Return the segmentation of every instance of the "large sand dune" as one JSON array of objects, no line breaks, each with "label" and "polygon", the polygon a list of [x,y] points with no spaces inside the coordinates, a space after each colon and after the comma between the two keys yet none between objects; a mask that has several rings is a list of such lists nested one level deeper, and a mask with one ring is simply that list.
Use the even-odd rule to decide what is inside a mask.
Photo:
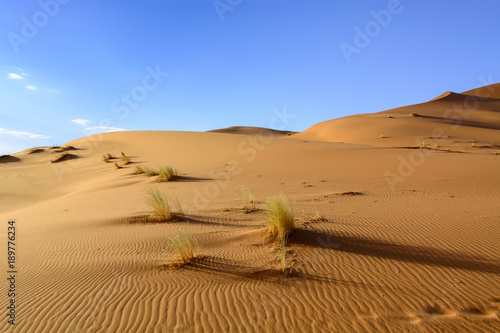
[{"label": "large sand dune", "polygon": [[[0,221],[16,219],[18,226],[18,316],[15,330],[2,319],[0,332],[464,332],[491,332],[500,330],[500,205],[500,156],[495,155],[500,143],[499,95],[478,99],[468,117],[447,121],[458,114],[455,104],[463,105],[471,92],[460,94],[448,93],[429,102],[369,115],[359,115],[324,122],[291,136],[261,135],[244,130],[230,133],[154,131],[114,132],[70,141],[74,158],[50,163],[63,152],[45,146],[36,151],[25,151],[0,159]],[[290,241],[286,260],[294,274],[282,275],[277,246],[269,237],[263,212],[265,198],[283,192],[295,205],[298,229]],[[186,221],[156,223],[148,219],[149,210],[144,199],[146,189],[154,186],[180,201],[186,213]],[[200,242],[195,260],[181,269],[169,269],[168,239],[178,231],[187,231]],[[182,179],[158,184],[157,177],[132,174],[136,165],[155,166],[169,164],[182,171]],[[123,151],[133,162],[118,169],[102,160],[103,153],[119,156]],[[256,211],[244,210],[247,186],[255,192]],[[450,107],[454,110],[445,120],[442,113]],[[4,289],[1,304],[7,302]]]},{"label": "large sand dune", "polygon": [[425,103],[402,107],[377,113],[355,115],[327,121],[314,125],[296,136],[303,139],[364,144],[382,146],[414,146],[418,147],[422,144],[426,144],[432,147],[437,146],[462,151],[472,143],[477,146],[482,146],[496,148],[500,145],[500,136],[498,132],[500,128],[500,84],[496,84],[458,94],[451,92],[447,92]]}]

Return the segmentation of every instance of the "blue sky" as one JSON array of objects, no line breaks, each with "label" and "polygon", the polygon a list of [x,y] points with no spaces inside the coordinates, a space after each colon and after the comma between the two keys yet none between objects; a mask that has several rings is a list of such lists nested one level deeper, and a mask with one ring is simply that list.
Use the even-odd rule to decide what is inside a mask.
[{"label": "blue sky", "polygon": [[271,122],[277,112],[294,115],[285,122],[286,129],[300,131],[318,122],[351,114],[375,112],[428,100],[448,90],[460,92],[500,80],[499,58],[500,46],[496,37],[500,31],[500,1],[355,1],[261,1],[239,0],[193,1],[114,1],[42,0],[38,1],[0,1],[0,154],[12,153],[29,147],[60,144],[98,131],[119,130],[179,130],[202,131],[236,125],[279,127],[284,125]]}]

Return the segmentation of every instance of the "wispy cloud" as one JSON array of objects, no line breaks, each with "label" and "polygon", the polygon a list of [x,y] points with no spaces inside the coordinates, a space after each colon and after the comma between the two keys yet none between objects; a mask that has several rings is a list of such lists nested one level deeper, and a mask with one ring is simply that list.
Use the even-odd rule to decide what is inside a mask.
[{"label": "wispy cloud", "polygon": [[26,79],[23,76],[13,73],[9,73],[7,77],[9,79],[19,80]]},{"label": "wispy cloud", "polygon": [[82,126],[86,126],[90,121],[86,119],[79,119],[81,118],[72,120],[71,121]]},{"label": "wispy cloud", "polygon": [[0,128],[0,134],[5,134],[23,138],[36,139],[49,139],[50,137],[45,135],[35,134],[27,132],[19,131],[13,131]]},{"label": "wispy cloud", "polygon": [[103,132],[108,132],[121,131],[125,131],[125,129],[113,127],[103,126],[91,126],[93,127],[88,127],[85,129],[89,130],[93,130]]},{"label": "wispy cloud", "polygon": [[27,87],[26,85],[26,89],[31,90],[37,90],[38,88],[37,87],[32,85],[28,85]]}]

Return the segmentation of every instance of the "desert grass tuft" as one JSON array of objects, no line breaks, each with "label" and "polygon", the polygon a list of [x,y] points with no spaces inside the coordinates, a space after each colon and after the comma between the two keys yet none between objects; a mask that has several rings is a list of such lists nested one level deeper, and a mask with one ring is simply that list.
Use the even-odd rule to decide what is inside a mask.
[{"label": "desert grass tuft", "polygon": [[500,155],[500,150],[496,150],[495,155]]},{"label": "desert grass tuft", "polygon": [[110,158],[106,155],[104,155],[103,154],[102,159],[105,163],[109,163]]},{"label": "desert grass tuft", "polygon": [[196,240],[192,238],[188,232],[182,232],[184,233],[179,233],[173,236],[170,240],[170,248],[179,255],[179,261],[172,260],[172,266],[182,267],[190,262],[195,256],[195,249],[197,245]]},{"label": "desert grass tuft", "polygon": [[382,134],[380,134],[379,138],[382,139],[386,137]]},{"label": "desert grass tuft", "polygon": [[160,181],[165,182],[172,180],[179,174],[177,170],[169,166],[164,166],[159,168],[158,173],[160,177]]},{"label": "desert grass tuft", "polygon": [[139,165],[135,167],[134,174],[141,174],[145,172],[142,167],[142,166]]},{"label": "desert grass tuft", "polygon": [[149,177],[155,176],[159,175],[158,170],[157,172],[154,168],[150,167],[147,167],[147,166],[143,168],[145,174]]},{"label": "desert grass tuft", "polygon": [[160,220],[165,221],[169,221],[173,219],[173,213],[169,204],[168,200],[164,194],[160,190],[156,188],[151,188],[147,190],[147,194],[146,201],[155,214]]},{"label": "desert grass tuft", "polygon": [[131,162],[130,158],[125,155],[124,152],[121,152],[122,157],[121,158],[122,161],[124,165],[127,165],[131,163]]},{"label": "desert grass tuft", "polygon": [[120,169],[121,167],[122,166],[118,166],[120,165],[116,162],[114,164],[116,169]]},{"label": "desert grass tuft", "polygon": [[181,205],[177,199],[171,199],[172,203],[178,212],[173,211],[169,200],[159,189],[155,188],[151,188],[147,190],[146,202],[152,210],[154,214],[160,221],[164,221],[183,220],[185,217],[185,215]]},{"label": "desert grass tuft", "polygon": [[295,229],[295,214],[288,201],[283,195],[279,195],[269,198],[266,202],[266,210],[265,215],[271,235],[278,237],[282,240],[287,238]]},{"label": "desert grass tuft", "polygon": [[246,202],[244,206],[244,210],[247,214],[256,210],[256,206],[255,204],[256,200],[254,191],[253,190],[253,189],[248,186],[244,188],[244,190],[247,195]]}]

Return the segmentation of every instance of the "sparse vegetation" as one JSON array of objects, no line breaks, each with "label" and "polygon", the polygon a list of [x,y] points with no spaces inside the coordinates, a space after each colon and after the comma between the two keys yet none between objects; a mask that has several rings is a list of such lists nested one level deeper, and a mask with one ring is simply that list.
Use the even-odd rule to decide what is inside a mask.
[{"label": "sparse vegetation", "polygon": [[500,155],[500,150],[496,150],[495,155]]},{"label": "sparse vegetation", "polygon": [[472,148],[475,147],[475,143],[471,143],[471,146]]},{"label": "sparse vegetation", "polygon": [[114,164],[116,169],[120,169],[121,167],[122,166],[118,166],[120,165],[116,162]]},{"label": "sparse vegetation", "polygon": [[294,231],[295,227],[295,215],[287,199],[282,195],[270,197],[266,202],[266,211],[265,216],[268,223],[269,229],[271,235],[279,237],[281,240],[285,239]]},{"label": "sparse vegetation", "polygon": [[144,167],[143,169],[145,174],[149,177],[156,176],[160,174],[154,169],[150,167]]},{"label": "sparse vegetation", "polygon": [[380,134],[379,138],[382,139],[386,137],[382,134]]},{"label": "sparse vegetation", "polygon": [[139,165],[135,167],[134,174],[141,174],[145,172],[142,167],[142,166]]},{"label": "sparse vegetation", "polygon": [[248,186],[244,188],[244,190],[247,194],[247,198],[244,206],[244,210],[247,214],[256,210],[255,200],[256,202],[255,194],[253,190],[253,189]]},{"label": "sparse vegetation", "polygon": [[175,178],[178,174],[177,170],[169,166],[162,166],[164,167],[160,167],[158,173],[160,177],[160,181],[165,182],[169,181]]},{"label": "sparse vegetation", "polygon": [[183,210],[178,200],[174,199],[172,201],[177,211],[176,213],[172,210],[170,205],[169,200],[159,189],[155,188],[150,188],[147,192],[146,202],[150,207],[157,218],[158,217],[161,221],[171,221],[177,219],[184,219],[185,217]]},{"label": "sparse vegetation", "polygon": [[121,152],[122,157],[121,159],[124,165],[127,165],[131,163],[131,162],[130,158],[125,155],[124,152]]},{"label": "sparse vegetation", "polygon": [[411,117],[419,117],[420,115],[416,113],[411,113],[411,115],[410,113]]},{"label": "sparse vegetation", "polygon": [[194,249],[196,246],[196,241],[192,238],[190,234],[186,232],[180,233],[173,236],[170,240],[170,246],[174,251],[178,253],[180,261],[181,262],[172,260],[172,266],[182,266],[187,264],[195,257],[194,253]]},{"label": "sparse vegetation", "polygon": [[114,157],[112,154],[108,153],[107,152],[106,157],[109,159],[113,159]]},{"label": "sparse vegetation", "polygon": [[107,155],[103,155],[102,158],[102,159],[105,163],[109,163],[109,159],[110,159]]}]

